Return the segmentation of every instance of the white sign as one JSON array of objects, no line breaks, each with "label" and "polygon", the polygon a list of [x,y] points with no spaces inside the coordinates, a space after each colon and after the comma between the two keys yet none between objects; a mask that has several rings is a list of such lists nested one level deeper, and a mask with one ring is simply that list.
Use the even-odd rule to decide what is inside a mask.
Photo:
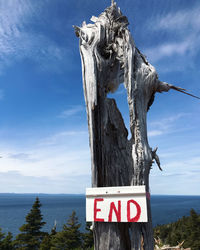
[{"label": "white sign", "polygon": [[145,186],[122,186],[118,187],[114,187],[92,188],[86,188],[86,221],[107,222],[147,222],[147,210]]}]

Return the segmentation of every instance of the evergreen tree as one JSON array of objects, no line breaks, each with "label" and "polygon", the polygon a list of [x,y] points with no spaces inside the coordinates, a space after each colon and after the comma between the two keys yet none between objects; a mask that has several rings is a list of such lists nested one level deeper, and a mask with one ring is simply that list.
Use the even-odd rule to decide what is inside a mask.
[{"label": "evergreen tree", "polygon": [[1,243],[5,236],[4,232],[3,234],[1,227],[0,229],[0,245],[1,247]]},{"label": "evergreen tree", "polygon": [[13,237],[11,232],[8,232],[7,236],[5,237],[2,243],[1,249],[4,250],[13,250],[16,248],[14,248],[12,239]]},{"label": "evergreen tree", "polygon": [[81,246],[82,243],[80,230],[80,225],[78,222],[78,218],[76,215],[75,211],[73,211],[72,214],[66,224],[63,225],[63,229],[62,231],[55,234],[52,238],[52,246],[51,250],[55,250],[60,249],[65,250],[82,249]]},{"label": "evergreen tree", "polygon": [[38,197],[37,197],[30,211],[26,217],[26,224],[22,225],[19,229],[22,233],[21,233],[17,236],[14,245],[18,248],[16,249],[25,250],[30,250],[34,249],[35,250],[39,249],[40,244],[42,240],[42,239],[46,233],[42,232],[41,233],[41,229],[46,223],[42,221],[43,217],[40,210],[41,204]]},{"label": "evergreen tree", "polygon": [[56,233],[56,220],[52,229],[51,228],[51,233],[46,235],[45,236],[42,241],[40,245],[40,248],[38,249],[43,250],[50,250],[53,245],[52,244],[52,238],[55,234],[56,236],[57,231]]},{"label": "evergreen tree", "polygon": [[9,231],[6,237],[4,232],[3,234],[1,227],[0,230],[0,249],[3,250],[14,250],[14,246],[12,245],[13,241],[12,243],[12,237],[13,237],[11,233]]},{"label": "evergreen tree", "polygon": [[200,248],[200,215],[197,214],[194,209],[191,209],[187,227],[188,227],[188,231],[189,235],[188,239],[185,245],[186,246],[192,246],[192,250],[199,250]]},{"label": "evergreen tree", "polygon": [[169,244],[171,246],[175,246],[179,243],[184,241],[183,246],[185,248],[190,248],[193,250],[200,250],[200,215],[199,215],[192,209],[190,212],[190,216],[186,217],[183,217],[177,221],[166,225],[158,226],[154,229],[154,234],[155,238],[160,238],[163,243],[165,244]]},{"label": "evergreen tree", "polygon": [[40,246],[39,250],[50,250],[52,246],[51,242],[52,238],[51,235],[47,234],[48,235],[45,235],[40,245]]},{"label": "evergreen tree", "polygon": [[91,229],[92,222],[91,224],[91,222],[87,222],[86,225],[85,230],[86,228],[86,232],[84,233],[83,234],[83,249],[85,250],[89,250],[93,248],[94,247],[94,243],[93,232]]}]

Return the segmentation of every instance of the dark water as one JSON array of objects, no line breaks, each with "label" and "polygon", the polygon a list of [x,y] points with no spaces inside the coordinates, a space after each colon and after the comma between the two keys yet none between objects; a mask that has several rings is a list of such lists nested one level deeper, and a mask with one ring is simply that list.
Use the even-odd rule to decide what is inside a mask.
[{"label": "dark water", "polygon": [[198,213],[200,213],[200,196],[166,196],[154,195],[156,196],[152,196],[151,201],[152,214],[153,224],[154,226],[160,224],[164,224],[175,221],[183,216],[186,216],[190,214],[190,210],[193,208]]},{"label": "dark water", "polygon": [[[85,222],[85,195],[62,195],[30,194],[0,194],[0,226],[4,232],[10,231],[15,235],[19,233],[18,229],[21,225],[25,223],[25,217],[30,210],[35,199],[37,195],[38,196],[42,204],[41,210],[44,217],[44,221],[48,223],[44,227],[44,231],[50,231],[54,224],[56,219],[57,225],[57,231],[61,230],[63,225],[71,214],[73,210],[75,210],[79,219],[79,221],[82,225],[82,230],[84,230]],[[200,196],[151,196],[153,224],[155,225],[168,223],[176,220],[184,215],[189,215],[190,209],[193,208],[200,214]]]}]

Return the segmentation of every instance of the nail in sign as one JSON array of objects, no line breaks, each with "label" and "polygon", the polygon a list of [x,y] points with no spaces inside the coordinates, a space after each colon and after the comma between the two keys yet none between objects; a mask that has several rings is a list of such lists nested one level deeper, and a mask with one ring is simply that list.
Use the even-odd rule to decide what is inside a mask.
[{"label": "nail in sign", "polygon": [[147,210],[145,186],[125,186],[121,187],[114,187],[92,188],[86,188],[86,221],[107,222],[147,222]]}]

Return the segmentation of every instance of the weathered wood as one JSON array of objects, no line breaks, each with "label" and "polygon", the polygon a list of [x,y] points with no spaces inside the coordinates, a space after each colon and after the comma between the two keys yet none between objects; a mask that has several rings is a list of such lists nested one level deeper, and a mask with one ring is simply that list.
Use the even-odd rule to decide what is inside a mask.
[{"label": "weathered wood", "polygon": [[[93,187],[115,186],[146,185],[146,192],[149,192],[149,175],[151,166],[154,159],[160,165],[156,150],[152,150],[148,143],[147,133],[146,116],[148,110],[153,102],[155,93],[158,92],[167,91],[172,88],[182,91],[181,89],[169,84],[159,81],[155,68],[147,62],[144,56],[136,47],[128,29],[128,21],[113,1],[111,6],[104,11],[99,17],[92,17],[93,24],[89,24],[83,23],[82,27],[75,27],[76,34],[80,39],[80,51],[82,62],[83,85],[87,111],[91,153],[92,171],[92,183]],[[143,238],[144,246],[144,250],[153,250],[154,245],[150,204],[150,199],[147,199],[148,217],[148,223],[94,223],[94,229],[95,249],[99,250],[116,249],[126,250],[131,249],[137,250],[141,249],[141,238]],[[130,114],[130,121],[131,139],[127,140],[128,133],[121,115],[117,107],[115,100],[107,98],[107,93],[115,91],[121,83],[124,83],[127,90],[128,103]]]}]

